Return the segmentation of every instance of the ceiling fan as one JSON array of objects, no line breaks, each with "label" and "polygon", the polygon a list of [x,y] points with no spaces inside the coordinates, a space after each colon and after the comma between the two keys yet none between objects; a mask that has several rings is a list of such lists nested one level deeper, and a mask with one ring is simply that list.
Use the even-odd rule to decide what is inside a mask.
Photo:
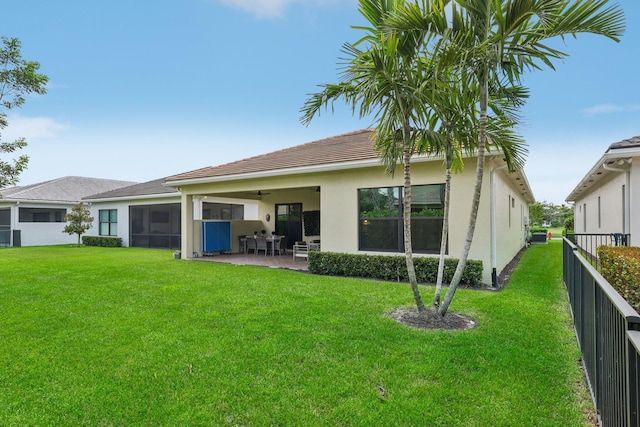
[{"label": "ceiling fan", "polygon": [[264,192],[260,190],[256,192],[251,192],[246,194],[257,196],[259,198],[260,198],[264,195],[272,194],[269,192]]}]

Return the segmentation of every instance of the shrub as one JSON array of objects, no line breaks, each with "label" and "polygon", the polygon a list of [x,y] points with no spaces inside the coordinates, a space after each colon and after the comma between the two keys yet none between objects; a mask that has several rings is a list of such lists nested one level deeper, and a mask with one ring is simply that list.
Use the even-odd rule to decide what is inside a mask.
[{"label": "shrub", "polygon": [[640,247],[623,247],[601,246],[597,248],[600,267],[600,273],[627,302],[640,312]]},{"label": "shrub", "polygon": [[122,238],[118,237],[93,236],[82,236],[82,241],[85,246],[113,247],[122,247]]},{"label": "shrub", "polygon": [[[308,259],[309,271],[315,274],[370,278],[392,281],[408,281],[405,256],[373,255],[310,251]],[[415,257],[414,262],[418,283],[435,283],[437,278],[437,272],[439,257]],[[461,284],[480,287],[482,283],[483,266],[482,261],[474,260],[468,260],[462,275]],[[443,282],[450,283],[459,259],[447,258],[445,262]]]},{"label": "shrub", "polygon": [[531,234],[532,233],[536,233],[540,232],[547,233],[548,231],[548,229],[546,228],[536,226],[532,226],[530,229]]}]

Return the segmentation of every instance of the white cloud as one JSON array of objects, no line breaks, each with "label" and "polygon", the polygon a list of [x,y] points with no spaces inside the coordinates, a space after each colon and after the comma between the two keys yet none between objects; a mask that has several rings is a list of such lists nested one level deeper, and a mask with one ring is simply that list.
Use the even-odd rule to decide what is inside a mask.
[{"label": "white cloud", "polygon": [[301,3],[307,5],[322,5],[336,4],[346,2],[354,2],[357,0],[216,0],[223,4],[239,8],[248,12],[260,19],[269,19],[278,18],[282,16],[286,7],[290,4],[297,3]]},{"label": "white cloud", "polygon": [[600,104],[581,110],[583,114],[587,117],[593,117],[599,115],[616,113],[625,112],[635,111],[640,110],[640,105],[626,105],[604,104]]},{"label": "white cloud", "polygon": [[8,127],[2,130],[3,139],[7,141],[24,137],[28,142],[34,139],[49,138],[56,137],[59,133],[69,129],[70,126],[60,123],[51,118],[43,117],[25,117],[17,115],[7,117],[8,123]]},{"label": "white cloud", "polygon": [[220,0],[222,4],[238,7],[254,15],[258,18],[267,19],[280,17],[287,5],[298,0]]}]

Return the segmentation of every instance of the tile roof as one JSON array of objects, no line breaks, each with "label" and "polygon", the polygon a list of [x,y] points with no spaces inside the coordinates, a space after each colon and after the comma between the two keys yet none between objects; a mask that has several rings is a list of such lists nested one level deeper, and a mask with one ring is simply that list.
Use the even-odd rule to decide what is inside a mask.
[{"label": "tile roof", "polygon": [[365,129],[311,142],[269,153],[217,166],[208,167],[168,177],[166,182],[219,177],[233,175],[271,171],[287,169],[344,163],[366,160],[374,160],[378,158],[374,152],[371,137],[374,129]]},{"label": "tile roof", "polygon": [[123,198],[153,195],[179,195],[179,192],[173,188],[164,186],[165,178],[162,178],[146,182],[132,185],[97,194],[94,194],[84,197],[83,200],[91,200],[117,198]]},{"label": "tile roof", "polygon": [[99,193],[134,184],[134,182],[105,179],[70,176],[60,178],[25,186],[20,186],[8,188],[0,191],[3,199],[51,202],[63,202],[78,203],[83,197]]}]

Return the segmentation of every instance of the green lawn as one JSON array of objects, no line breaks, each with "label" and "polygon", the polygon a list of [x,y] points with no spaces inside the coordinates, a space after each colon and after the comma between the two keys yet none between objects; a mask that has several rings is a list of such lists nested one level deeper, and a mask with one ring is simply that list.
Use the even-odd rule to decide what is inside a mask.
[{"label": "green lawn", "polygon": [[[423,331],[410,329],[383,315],[396,307],[412,305],[411,289],[405,284],[320,276],[266,268],[174,260],[172,252],[123,248],[53,247],[0,249],[0,425],[5,426],[268,426],[587,426],[585,413],[590,406],[579,366],[580,357],[571,328],[561,277],[561,241],[529,248],[506,290],[500,292],[459,290],[451,309],[474,317],[480,323],[475,330],[461,332]],[[425,286],[423,295],[430,300],[433,289]]]}]

